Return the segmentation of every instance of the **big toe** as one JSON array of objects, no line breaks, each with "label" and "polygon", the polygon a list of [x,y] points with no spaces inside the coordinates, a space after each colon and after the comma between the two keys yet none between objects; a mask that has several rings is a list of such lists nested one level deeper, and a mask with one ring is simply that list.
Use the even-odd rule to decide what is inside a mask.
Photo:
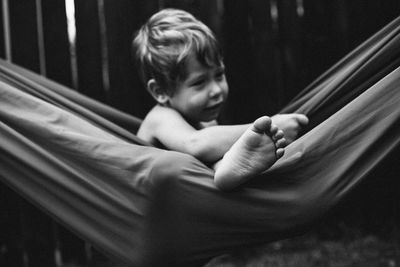
[{"label": "big toe", "polygon": [[258,118],[253,124],[253,131],[257,132],[258,133],[264,133],[268,131],[269,131],[272,122],[270,117],[266,116],[265,116]]},{"label": "big toe", "polygon": [[297,118],[298,122],[302,125],[305,125],[309,123],[309,120],[307,116],[303,114],[298,114]]}]

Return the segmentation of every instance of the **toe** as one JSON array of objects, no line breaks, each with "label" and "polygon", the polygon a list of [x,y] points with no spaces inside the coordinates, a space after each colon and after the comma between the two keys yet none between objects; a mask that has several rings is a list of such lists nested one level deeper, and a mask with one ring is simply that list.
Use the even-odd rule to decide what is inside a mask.
[{"label": "toe", "polygon": [[284,137],[284,132],[282,130],[278,130],[277,132],[272,138],[275,142],[280,139]]},{"label": "toe", "polygon": [[281,158],[284,154],[284,149],[282,148],[280,148],[276,150],[276,155],[277,159]]},{"label": "toe", "polygon": [[264,133],[267,131],[268,131],[271,126],[272,121],[271,121],[270,117],[266,116],[265,116],[258,118],[253,124],[253,131],[254,131],[258,133]]},{"label": "toe", "polygon": [[303,125],[307,125],[309,122],[309,121],[308,117],[302,114],[299,114],[297,118],[299,123],[299,124]]},{"label": "toe", "polygon": [[269,132],[267,129],[266,134],[271,136],[272,137],[273,137],[277,134],[279,129],[278,128],[275,124],[271,124],[271,126],[269,130]]},{"label": "toe", "polygon": [[284,138],[282,138],[278,140],[277,141],[275,144],[276,148],[284,148],[287,144],[286,139]]}]

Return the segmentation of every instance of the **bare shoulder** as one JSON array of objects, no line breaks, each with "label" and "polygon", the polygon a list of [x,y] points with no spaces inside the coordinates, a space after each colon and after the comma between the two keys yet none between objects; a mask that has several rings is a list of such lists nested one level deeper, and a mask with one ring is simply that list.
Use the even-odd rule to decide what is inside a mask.
[{"label": "bare shoulder", "polygon": [[156,144],[158,140],[157,136],[161,129],[167,126],[174,121],[183,119],[179,113],[173,109],[164,106],[156,105],[149,112],[144,119],[141,125],[137,134],[138,137],[144,139],[144,140],[153,144]]},{"label": "bare shoulder", "polygon": [[146,116],[144,121],[147,121],[148,124],[154,127],[156,127],[161,124],[168,123],[170,120],[183,119],[179,113],[175,110],[171,108],[162,106],[160,105],[155,105]]}]

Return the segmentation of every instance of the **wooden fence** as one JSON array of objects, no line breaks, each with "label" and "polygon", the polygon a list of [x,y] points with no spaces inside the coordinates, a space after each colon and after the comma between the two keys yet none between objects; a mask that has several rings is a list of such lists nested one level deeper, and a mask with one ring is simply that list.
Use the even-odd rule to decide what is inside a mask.
[{"label": "wooden fence", "polygon": [[[132,34],[149,16],[160,8],[171,7],[180,8],[190,11],[213,29],[223,46],[228,79],[230,86],[230,101],[221,117],[222,121],[232,123],[248,122],[261,114],[272,114],[277,111],[305,86],[335,62],[368,37],[400,14],[400,0],[262,0],[56,0],[2,0],[0,16],[0,57],[27,68],[70,87],[84,94],[141,118],[146,114],[153,102],[141,85],[131,59],[130,43]],[[0,245],[0,266],[60,266],[64,262],[73,259],[91,262],[91,247],[71,234],[2,185],[0,189],[1,224]]]}]

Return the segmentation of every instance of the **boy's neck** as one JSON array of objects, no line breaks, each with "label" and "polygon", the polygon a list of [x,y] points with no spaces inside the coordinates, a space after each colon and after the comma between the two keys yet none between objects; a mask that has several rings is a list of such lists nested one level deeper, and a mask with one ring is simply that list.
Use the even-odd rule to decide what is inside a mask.
[{"label": "boy's neck", "polygon": [[199,129],[201,129],[209,127],[218,125],[218,124],[217,120],[212,120],[214,121],[206,122],[199,122]]}]

